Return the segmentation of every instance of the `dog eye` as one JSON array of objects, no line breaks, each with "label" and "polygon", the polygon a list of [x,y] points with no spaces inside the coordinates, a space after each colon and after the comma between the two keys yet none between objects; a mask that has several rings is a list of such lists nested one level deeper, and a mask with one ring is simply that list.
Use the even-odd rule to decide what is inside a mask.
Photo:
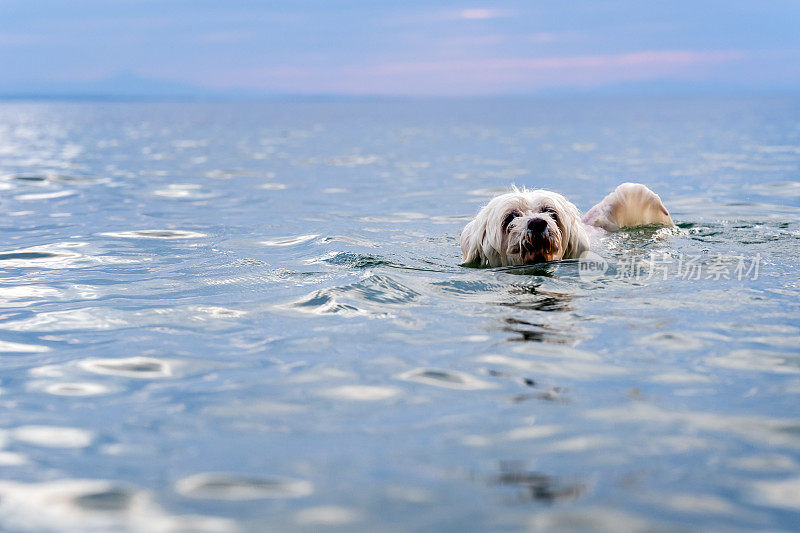
[{"label": "dog eye", "polygon": [[516,218],[520,216],[520,214],[516,212],[511,212],[505,217],[502,223],[502,226],[503,230],[506,230],[512,221]]},{"label": "dog eye", "polygon": [[558,216],[557,212],[554,208],[550,207],[544,207],[541,211],[550,214],[554,221],[558,222]]}]

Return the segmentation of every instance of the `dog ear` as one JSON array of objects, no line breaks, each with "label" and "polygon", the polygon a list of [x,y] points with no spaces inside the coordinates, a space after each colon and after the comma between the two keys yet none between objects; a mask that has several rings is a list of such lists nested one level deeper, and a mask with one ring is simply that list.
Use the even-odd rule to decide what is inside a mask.
[{"label": "dog ear", "polygon": [[486,231],[485,218],[481,212],[477,217],[467,224],[462,231],[460,240],[462,251],[462,263],[466,265],[479,265],[483,263],[482,246]]},{"label": "dog ear", "polygon": [[564,250],[563,259],[569,259],[579,257],[581,253],[589,249],[589,242],[588,237],[581,223],[580,213],[575,205],[570,202],[560,194],[553,199],[556,204],[561,215],[562,222],[564,226],[565,234],[562,243]]}]

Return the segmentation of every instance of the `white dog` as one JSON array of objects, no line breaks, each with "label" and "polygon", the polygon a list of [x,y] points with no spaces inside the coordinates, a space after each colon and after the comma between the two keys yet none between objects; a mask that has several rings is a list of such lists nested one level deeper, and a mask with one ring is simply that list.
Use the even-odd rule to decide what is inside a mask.
[{"label": "white dog", "polygon": [[513,188],[511,192],[496,197],[480,210],[476,217],[466,225],[461,235],[462,260],[464,264],[487,266],[523,265],[578,257],[590,248],[590,237],[605,231],[615,231],[623,227],[650,225],[675,226],[658,195],[642,184],[623,183],[590,210],[582,218],[577,208],[560,194],[544,190],[529,190]]}]

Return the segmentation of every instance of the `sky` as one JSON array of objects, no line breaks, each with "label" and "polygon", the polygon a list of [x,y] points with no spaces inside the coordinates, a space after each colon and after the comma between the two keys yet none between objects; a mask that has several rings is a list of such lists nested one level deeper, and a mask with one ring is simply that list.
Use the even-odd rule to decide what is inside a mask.
[{"label": "sky", "polygon": [[542,93],[647,90],[800,91],[800,0],[727,1],[559,0],[466,2],[462,1],[306,0],[243,1],[167,0],[0,0],[0,93],[141,91],[147,93],[192,91],[249,94],[439,96],[525,95]]}]

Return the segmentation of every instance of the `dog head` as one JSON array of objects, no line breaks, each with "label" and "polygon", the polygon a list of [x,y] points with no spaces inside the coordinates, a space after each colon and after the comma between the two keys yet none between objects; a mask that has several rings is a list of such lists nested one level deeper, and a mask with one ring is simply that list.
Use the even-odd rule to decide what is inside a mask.
[{"label": "dog head", "polygon": [[560,194],[544,190],[529,190],[513,188],[511,192],[498,196],[491,200],[463,230],[461,235],[462,263],[486,266],[524,265],[577,257],[589,247],[588,237],[581,224],[580,214],[576,207]]}]

